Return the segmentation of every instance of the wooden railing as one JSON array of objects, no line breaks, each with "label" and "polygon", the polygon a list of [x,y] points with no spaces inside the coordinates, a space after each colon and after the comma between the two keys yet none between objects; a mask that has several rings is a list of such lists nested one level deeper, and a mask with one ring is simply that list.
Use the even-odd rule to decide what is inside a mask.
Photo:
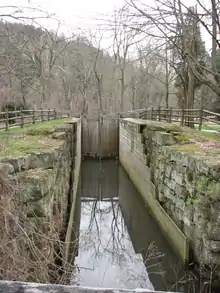
[{"label": "wooden railing", "polygon": [[[63,116],[61,113],[56,113],[58,112],[54,109],[41,109],[39,110],[33,109],[29,110],[24,110],[10,111],[0,112],[0,127],[1,131],[3,129],[7,130],[12,127],[19,126],[23,128],[25,124],[34,124],[38,122],[50,121],[55,119],[60,118]],[[68,116],[70,115],[65,115]]]},{"label": "wooden railing", "polygon": [[[212,124],[214,129],[214,126],[219,125],[219,133],[220,131],[220,114],[213,112],[205,110],[203,110],[203,114],[201,118],[201,125],[203,124],[207,126],[205,127],[212,128]],[[200,128],[201,130],[201,127]]]},{"label": "wooden railing", "polygon": [[[220,131],[220,114],[213,112],[205,110],[197,109],[184,109],[168,108],[157,107],[159,108],[136,109],[125,112],[121,112],[113,113],[105,115],[100,114],[95,118],[97,119],[105,116],[111,119],[116,119],[129,117],[146,119],[149,120],[163,121],[171,123],[179,124],[183,126],[188,126],[192,127],[196,126],[200,131],[204,128],[212,130]],[[42,109],[38,110],[32,109],[30,110],[24,110],[10,111],[0,112],[0,130],[5,129],[6,131],[10,128],[15,126],[19,126],[23,128],[27,124],[34,124],[37,122],[42,122],[51,120],[59,118],[70,117],[71,113],[70,111],[62,112],[58,112],[54,109]],[[84,116],[78,114],[73,117],[80,117]]]},{"label": "wooden railing", "polygon": [[121,118],[129,117],[133,117],[145,119],[150,120],[163,121],[171,123],[179,124],[183,126],[188,126],[192,127],[196,126],[200,131],[204,127],[211,130],[220,130],[220,114],[213,112],[205,110],[197,109],[177,109],[173,108],[165,109],[167,108],[157,107],[159,108],[144,109],[140,109],[124,112],[119,113]]}]

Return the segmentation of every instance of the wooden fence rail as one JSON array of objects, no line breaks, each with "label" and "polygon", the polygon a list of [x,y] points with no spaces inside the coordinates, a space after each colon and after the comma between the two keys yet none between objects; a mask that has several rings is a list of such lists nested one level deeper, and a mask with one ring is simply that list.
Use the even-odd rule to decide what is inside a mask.
[{"label": "wooden fence rail", "polygon": [[[124,112],[110,113],[105,115],[101,114],[89,117],[89,115],[80,115],[78,114],[73,117],[86,117],[86,119],[92,119],[95,121],[100,121],[104,119],[117,120],[128,117],[139,118],[151,120],[164,121],[177,124],[193,127],[195,124],[200,131],[204,125],[207,129],[220,130],[220,114],[206,110],[200,109],[187,109],[165,108],[159,107],[157,108],[137,109]],[[64,113],[58,112],[54,109],[30,109],[24,110],[10,111],[0,112],[0,130],[5,129],[6,131],[10,128],[15,126],[19,126],[23,128],[27,124],[34,124],[37,122],[42,122],[65,117],[69,117],[75,115],[71,111],[67,111]],[[219,129],[215,127],[219,125]]]},{"label": "wooden fence rail", "polygon": [[33,109],[29,110],[24,110],[10,111],[0,112],[0,130],[5,129],[6,131],[10,128],[12,127],[19,126],[23,128],[25,124],[34,124],[37,122],[41,122],[48,121],[56,119],[60,117],[60,113],[59,113],[54,109],[41,109],[39,110]]},{"label": "wooden fence rail", "polygon": [[197,126],[200,131],[203,126],[211,130],[216,130],[216,126],[219,126],[219,131],[220,129],[220,114],[213,112],[201,109],[180,109],[172,108],[166,109],[168,108],[157,107],[159,108],[144,109],[140,109],[127,112],[123,112],[119,113],[121,118],[126,117],[133,117],[146,119],[150,120],[165,121],[170,123],[174,123],[191,127]]}]

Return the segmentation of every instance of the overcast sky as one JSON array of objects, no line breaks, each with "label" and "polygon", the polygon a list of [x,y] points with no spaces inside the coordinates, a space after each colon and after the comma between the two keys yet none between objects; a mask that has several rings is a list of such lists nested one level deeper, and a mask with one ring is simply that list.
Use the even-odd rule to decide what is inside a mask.
[{"label": "overcast sky", "polygon": [[[121,7],[125,0],[29,0],[0,0],[0,10],[3,5],[11,6],[9,5],[22,6],[30,6],[38,7],[51,13],[55,13],[62,22],[63,23],[61,29],[66,35],[72,32],[76,32],[80,30],[84,30],[89,29],[94,31],[102,21],[101,19],[109,17],[115,8]],[[57,27],[57,22],[52,22],[46,19],[42,20],[44,26],[48,28],[53,27],[55,30]],[[189,6],[195,4],[196,0],[182,0],[186,6]],[[203,37],[205,38],[208,48],[210,43],[210,37],[203,31]],[[153,3],[155,0],[141,0],[148,4]],[[106,39],[105,43],[108,44],[109,42],[108,38],[109,38],[108,34],[103,34]],[[207,2],[208,4],[209,0],[201,0]],[[28,4],[30,1],[30,5]]]},{"label": "overcast sky", "polygon": [[[120,7],[123,3],[123,0],[29,0],[31,1],[25,0],[0,0],[0,7],[4,5],[8,6],[12,5],[17,6],[28,6],[38,7],[51,13],[55,13],[59,19],[65,22],[66,26],[74,29],[94,26],[95,22],[97,25],[97,21],[96,19],[108,14],[112,12],[114,8]],[[27,4],[30,2],[31,5]]]}]

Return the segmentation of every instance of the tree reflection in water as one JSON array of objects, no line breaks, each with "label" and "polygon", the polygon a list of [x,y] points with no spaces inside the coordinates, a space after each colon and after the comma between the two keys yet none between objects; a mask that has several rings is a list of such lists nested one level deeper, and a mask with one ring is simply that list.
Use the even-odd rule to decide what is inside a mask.
[{"label": "tree reflection in water", "polygon": [[126,288],[130,289],[139,288],[143,288],[151,290],[164,290],[179,291],[180,287],[175,285],[180,277],[177,273],[178,271],[179,262],[170,249],[155,222],[148,212],[133,185],[123,170],[113,161],[107,161],[100,163],[96,161],[85,161],[82,165],[80,194],[81,200],[81,213],[80,228],[79,247],[78,254],[75,260],[75,264],[78,269],[74,273],[72,283],[85,286],[112,288]]},{"label": "tree reflection in water", "polygon": [[118,175],[117,171],[118,167],[115,162],[107,162],[107,164],[101,165],[92,161],[83,163],[82,172],[82,177],[83,187],[81,190],[81,216],[80,227],[79,250],[79,254],[76,258],[75,263],[79,269],[74,278],[77,278],[77,283],[81,285],[90,286],[128,288],[135,288],[140,287],[150,289],[154,289],[150,281],[141,254],[136,254],[123,219],[119,203],[118,192]]},{"label": "tree reflection in water", "polygon": [[76,264],[83,269],[79,269],[78,277],[81,285],[108,287],[133,288],[140,287],[151,289],[154,289],[148,277],[141,255],[135,253],[126,228],[122,216],[118,200],[115,198],[110,198],[112,199],[101,201],[97,199],[94,201],[81,201],[81,221],[80,230],[79,251],[79,255],[76,259]]}]

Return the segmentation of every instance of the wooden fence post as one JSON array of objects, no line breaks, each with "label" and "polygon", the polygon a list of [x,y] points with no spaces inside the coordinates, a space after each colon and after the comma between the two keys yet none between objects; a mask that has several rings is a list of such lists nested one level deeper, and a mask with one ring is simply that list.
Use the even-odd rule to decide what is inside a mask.
[{"label": "wooden fence post", "polygon": [[155,120],[153,119],[154,117],[154,108],[152,106],[151,113],[151,120]]},{"label": "wooden fence post", "polygon": [[145,111],[144,117],[147,121],[148,115],[148,113],[147,108]]},{"label": "wooden fence post", "polygon": [[44,119],[43,108],[41,108],[41,120],[43,123]]},{"label": "wooden fence post", "polygon": [[55,107],[54,110],[54,119],[57,119],[57,113]]},{"label": "wooden fence post", "polygon": [[50,109],[48,109],[48,122],[50,119]]},{"label": "wooden fence post", "polygon": [[200,110],[199,123],[199,129],[201,132],[203,120],[203,110],[202,106]]},{"label": "wooden fence post", "polygon": [[170,107],[169,116],[169,122],[172,123],[172,107]]},{"label": "wooden fence post", "polygon": [[184,124],[184,108],[182,108],[181,122],[181,126],[185,125]]},{"label": "wooden fence post", "polygon": [[7,132],[9,127],[9,122],[8,117],[9,119],[8,114],[8,109],[6,109],[6,113],[5,118],[6,119],[5,122],[5,128]]},{"label": "wooden fence post", "polygon": [[32,119],[32,123],[35,124],[35,109],[33,107],[32,112],[33,110]]},{"label": "wooden fence post", "polygon": [[161,120],[161,107],[159,105],[158,110],[158,118],[160,122]]},{"label": "wooden fence post", "polygon": [[22,129],[24,126],[24,113],[21,109],[21,124],[20,125]]}]

